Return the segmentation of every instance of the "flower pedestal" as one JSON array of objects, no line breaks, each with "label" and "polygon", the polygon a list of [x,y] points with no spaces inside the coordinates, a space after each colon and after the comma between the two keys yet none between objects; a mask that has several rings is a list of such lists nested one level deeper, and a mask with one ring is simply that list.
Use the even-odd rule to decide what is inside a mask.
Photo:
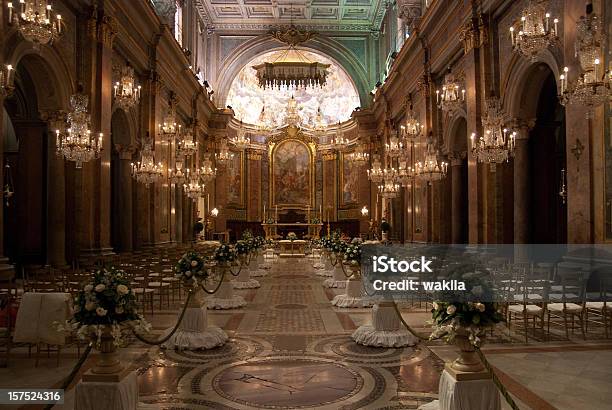
[{"label": "flower pedestal", "polygon": [[[225,274],[225,280],[221,284],[219,290],[213,295],[207,299],[207,304],[209,309],[221,309],[219,310],[239,308],[245,306],[247,304],[244,298],[238,295],[234,295],[233,286],[227,278],[231,276],[228,270]],[[229,269],[228,266],[222,269]]]},{"label": "flower pedestal", "polygon": [[252,277],[262,277],[267,276],[267,271],[270,267],[266,265],[264,261],[263,254],[260,250],[259,252],[258,250],[254,265],[254,269],[251,270],[250,275]]},{"label": "flower pedestal", "polygon": [[242,268],[238,276],[233,279],[231,283],[234,289],[248,289],[259,288],[260,284],[258,280],[250,278],[250,272],[249,267],[243,264]]},{"label": "flower pedestal", "polygon": [[500,394],[491,377],[480,360],[474,347],[471,343],[466,330],[459,327],[453,342],[459,349],[459,357],[451,363],[447,363],[439,381],[439,399],[418,408],[422,410],[457,410],[461,409],[480,410],[501,410]]},{"label": "flower pedestal", "polygon": [[[334,306],[346,308],[362,308],[371,307],[373,304],[373,300],[363,293],[363,286],[360,274],[360,269],[359,265],[349,264],[348,267],[351,271],[352,275],[350,279],[346,281],[345,294],[336,295],[331,302]],[[339,261],[338,263],[343,263]]]},{"label": "flower pedestal", "polygon": [[77,385],[75,391],[75,408],[79,410],[104,410],[108,409],[127,410],[136,410],[138,403],[138,388],[136,372],[127,370],[121,363],[109,325],[102,330],[98,347],[99,357],[93,369],[86,371],[81,381]]},{"label": "flower pedestal", "polygon": [[397,347],[414,346],[419,340],[407,330],[403,328],[401,324],[392,302],[381,302],[374,305],[372,312],[372,324],[360,326],[352,335],[353,340],[359,344],[367,346],[380,347]]},{"label": "flower pedestal", "polygon": [[334,267],[331,262],[330,257],[327,251],[324,251],[321,262],[323,266],[321,269],[316,272],[317,277],[318,276],[329,277],[333,277],[334,271]]},{"label": "flower pedestal", "polygon": [[[221,346],[227,342],[228,338],[227,334],[220,328],[216,326],[209,326],[207,319],[207,308],[202,289],[198,289],[192,296],[188,304],[183,318],[176,332],[165,342],[160,346],[165,349],[186,350],[203,350]],[[167,336],[173,329],[173,327],[166,330],[162,336],[163,337]]]},{"label": "flower pedestal", "polygon": [[347,279],[339,263],[333,268],[333,276],[327,279],[323,282],[323,286],[327,288],[346,288]]}]

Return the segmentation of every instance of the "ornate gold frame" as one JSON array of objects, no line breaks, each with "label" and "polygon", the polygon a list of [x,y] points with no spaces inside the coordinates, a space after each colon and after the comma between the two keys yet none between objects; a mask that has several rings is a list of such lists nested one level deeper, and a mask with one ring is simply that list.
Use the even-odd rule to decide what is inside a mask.
[{"label": "ornate gold frame", "polygon": [[[230,151],[235,155],[239,155],[240,167],[239,173],[240,177],[240,198],[238,203],[234,202],[230,202],[229,193],[230,182],[229,179],[229,169],[225,172],[228,179],[227,184],[228,184],[227,188],[228,188],[227,192],[228,200],[227,206],[231,208],[240,209],[245,209],[245,201],[244,188],[245,184],[244,165],[244,155],[243,151]],[[235,161],[233,159],[229,161]]]},{"label": "ornate gold frame", "polygon": [[268,151],[269,155],[269,202],[271,205],[270,210],[277,206],[281,209],[307,209],[308,205],[296,204],[277,203],[275,195],[276,191],[275,188],[276,184],[274,172],[274,156],[277,148],[285,142],[294,141],[304,145],[308,149],[309,155],[309,189],[310,194],[309,203],[311,209],[314,209],[315,191],[315,175],[314,171],[316,152],[316,144],[306,136],[299,131],[292,127],[288,127],[282,134],[269,141]]}]

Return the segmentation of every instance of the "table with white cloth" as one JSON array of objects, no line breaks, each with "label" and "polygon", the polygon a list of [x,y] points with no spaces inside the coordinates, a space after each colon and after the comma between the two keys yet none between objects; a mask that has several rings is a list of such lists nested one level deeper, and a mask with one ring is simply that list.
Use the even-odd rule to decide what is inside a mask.
[{"label": "table with white cloth", "polygon": [[27,292],[23,294],[17,314],[13,341],[19,343],[29,343],[33,344],[44,343],[50,345],[56,345],[60,346],[65,344],[66,333],[56,330],[54,323],[63,323],[71,316],[71,299],[69,293],[41,293]]},{"label": "table with white cloth", "polygon": [[75,410],[135,410],[138,406],[139,395],[138,390],[137,376],[135,371],[128,373],[120,382],[79,382],[76,387]]},{"label": "table with white cloth", "polygon": [[280,248],[280,257],[305,257],[305,248],[308,243],[304,240],[282,240],[278,241]]},{"label": "table with white cloth", "polygon": [[474,380],[464,380],[458,381],[449,371],[445,369],[442,374],[439,384],[439,400],[420,406],[418,410],[501,410],[500,393],[491,378]]}]

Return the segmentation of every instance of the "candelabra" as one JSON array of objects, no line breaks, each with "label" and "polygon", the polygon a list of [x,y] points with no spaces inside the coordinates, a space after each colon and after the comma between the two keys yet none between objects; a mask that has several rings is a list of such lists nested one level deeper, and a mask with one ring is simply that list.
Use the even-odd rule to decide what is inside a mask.
[{"label": "candelabra", "polygon": [[200,183],[200,179],[196,171],[191,173],[187,168],[187,177],[188,183],[184,184],[183,188],[186,195],[190,198],[195,201],[204,193],[205,185]]},{"label": "candelabra", "polygon": [[175,169],[170,169],[168,172],[168,177],[171,183],[177,185],[183,184],[186,180],[186,176],[184,172],[182,171],[183,165],[182,161],[177,161],[175,165]]},{"label": "candelabra", "polygon": [[349,154],[349,160],[353,162],[358,166],[361,166],[365,164],[369,159],[369,153],[360,145],[355,148],[355,151]]},{"label": "candelabra", "polygon": [[245,150],[250,144],[250,138],[248,137],[241,120],[240,125],[240,127],[238,128],[236,136],[230,139],[230,143],[232,143],[237,149],[241,150]]},{"label": "candelabra", "polygon": [[56,154],[66,159],[75,162],[75,168],[82,168],[82,164],[99,157],[101,149],[103,137],[101,132],[95,137],[90,129],[90,116],[87,110],[89,101],[88,96],[79,93],[71,96],[70,101],[72,109],[67,116],[67,126],[64,130],[56,129]]},{"label": "candelabra", "polygon": [[197,152],[198,148],[198,143],[199,142],[195,141],[194,134],[189,128],[184,132],[180,132],[181,128],[179,125],[179,132],[177,133],[176,148],[176,154],[177,158],[185,158],[189,157],[193,155]]},{"label": "candelabra", "polygon": [[395,131],[390,137],[388,141],[385,145],[385,154],[392,158],[397,158],[402,154],[404,146],[402,141],[398,137]]},{"label": "candelabra", "polygon": [[163,177],[163,166],[161,162],[155,164],[154,151],[153,153],[151,142],[146,142],[141,151],[141,160],[135,164],[131,163],[132,169],[132,176],[139,182],[148,185],[160,181]]},{"label": "candelabra", "polygon": [[13,69],[13,65],[7,64],[4,68],[0,69],[0,96],[3,97],[9,96],[13,93],[14,89],[13,80],[14,80]]},{"label": "candelabra", "polygon": [[117,105],[126,111],[137,105],[140,99],[141,89],[141,85],[135,86],[134,71],[132,67],[128,65],[121,68],[121,76],[120,81],[116,82],[114,89],[114,100]]},{"label": "candelabra", "polygon": [[507,161],[513,155],[517,133],[510,130],[504,127],[504,120],[499,99],[494,97],[485,100],[486,107],[485,114],[482,120],[483,125],[484,135],[478,138],[475,132],[471,134],[471,149],[478,162],[495,163],[501,163]]},{"label": "candelabra", "polygon": [[438,159],[439,155],[437,149],[435,149],[433,142],[429,141],[427,145],[424,161],[417,162],[415,169],[416,178],[430,182],[434,181],[438,181],[442,179],[446,176],[448,167],[447,163]]},{"label": "candelabra", "polygon": [[379,183],[383,181],[384,174],[379,156],[375,155],[373,160],[371,168],[367,171],[369,180],[374,183]]},{"label": "candelabra", "polygon": [[208,154],[207,154],[204,159],[202,167],[198,170],[201,181],[205,184],[211,182],[215,178],[217,173],[217,169],[213,167],[213,164]]},{"label": "candelabra", "polygon": [[586,16],[582,16],[577,23],[576,34],[575,53],[580,63],[581,70],[575,84],[569,85],[569,68],[565,67],[560,77],[560,101],[562,105],[573,104],[587,107],[587,118],[591,118],[595,108],[602,105],[609,100],[612,95],[612,72],[606,70],[600,59],[602,52],[602,33],[600,19],[593,11],[592,4],[588,4]]},{"label": "candelabra", "polygon": [[226,141],[224,140],[223,140],[220,145],[219,151],[215,155],[216,161],[220,164],[225,164],[230,161],[233,157],[234,155],[229,149]]},{"label": "candelabra", "polygon": [[342,151],[348,147],[349,143],[349,142],[348,138],[345,138],[343,134],[340,130],[340,123],[338,123],[335,135],[331,142],[334,148],[339,151]]},{"label": "candelabra", "polygon": [[445,77],[445,81],[442,90],[436,90],[436,100],[439,108],[446,112],[452,112],[462,107],[465,100],[465,89],[461,85],[459,81],[455,79],[454,75],[451,73],[449,67],[449,70]]},{"label": "candelabra", "polygon": [[158,135],[167,142],[171,142],[175,139],[180,128],[177,124],[176,120],[176,116],[175,101],[173,95],[171,95],[168,107],[162,123],[158,127]]},{"label": "candelabra", "polygon": [[400,161],[397,175],[397,181],[404,187],[408,187],[411,183],[415,176],[416,172],[415,168],[412,166],[408,166],[408,161],[404,160]]},{"label": "candelabra", "polygon": [[510,28],[512,46],[515,51],[535,61],[538,54],[558,41],[558,29],[559,19],[555,18],[551,20],[551,14],[545,10],[548,4],[548,0],[529,0],[525,9],[523,9],[520,20],[515,22]]},{"label": "candelabra", "polygon": [[37,49],[42,45],[50,44],[62,34],[63,30],[62,26],[63,22],[60,14],[53,15],[53,11],[52,6],[48,0],[19,0],[17,9],[14,7],[13,0],[7,1],[8,11],[8,20],[10,24],[13,24],[26,40],[32,43],[33,47]]},{"label": "candelabra", "polygon": [[417,137],[421,134],[422,128],[421,124],[417,119],[415,114],[412,108],[412,103],[409,110],[406,113],[406,119],[405,124],[400,126],[400,133],[403,138],[413,139]]},{"label": "candelabra", "polygon": [[397,198],[399,194],[400,188],[400,184],[396,182],[394,178],[385,178],[383,183],[379,187],[379,193],[383,198],[390,199]]}]

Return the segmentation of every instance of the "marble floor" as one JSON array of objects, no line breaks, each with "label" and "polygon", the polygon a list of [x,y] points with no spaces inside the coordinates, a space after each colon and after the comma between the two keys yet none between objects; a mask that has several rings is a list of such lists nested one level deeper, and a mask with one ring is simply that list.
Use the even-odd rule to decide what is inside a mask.
[{"label": "marble floor", "polygon": [[[248,301],[246,308],[209,312],[209,322],[225,329],[231,339],[225,346],[207,351],[189,352],[166,351],[136,342],[122,350],[123,361],[131,366],[138,374],[141,406],[148,409],[265,409],[298,408],[337,409],[414,409],[437,398],[438,381],[445,362],[456,357],[454,349],[439,342],[430,342],[402,349],[373,348],[356,345],[349,336],[359,325],[370,322],[370,309],[343,309],[331,307],[330,300],[342,290],[326,289],[321,286],[322,280],[306,260],[282,259],[275,263],[266,277],[258,278],[262,288],[236,291]],[[500,327],[483,350],[521,409],[609,409],[612,401],[612,340],[602,338],[558,340],[525,344],[523,337]],[[57,387],[76,361],[76,349],[69,347],[61,351],[59,367],[54,356],[43,357],[37,369],[24,346],[15,350],[8,368],[0,368],[0,388],[17,387]],[[429,313],[423,307],[413,306],[403,310],[404,319],[421,333],[427,334]],[[158,311],[151,319],[156,335],[174,324],[181,305],[177,302],[167,310]],[[66,403],[56,409],[72,409],[74,401],[74,383],[67,392]],[[87,360],[81,371],[91,368],[95,355]]]}]

